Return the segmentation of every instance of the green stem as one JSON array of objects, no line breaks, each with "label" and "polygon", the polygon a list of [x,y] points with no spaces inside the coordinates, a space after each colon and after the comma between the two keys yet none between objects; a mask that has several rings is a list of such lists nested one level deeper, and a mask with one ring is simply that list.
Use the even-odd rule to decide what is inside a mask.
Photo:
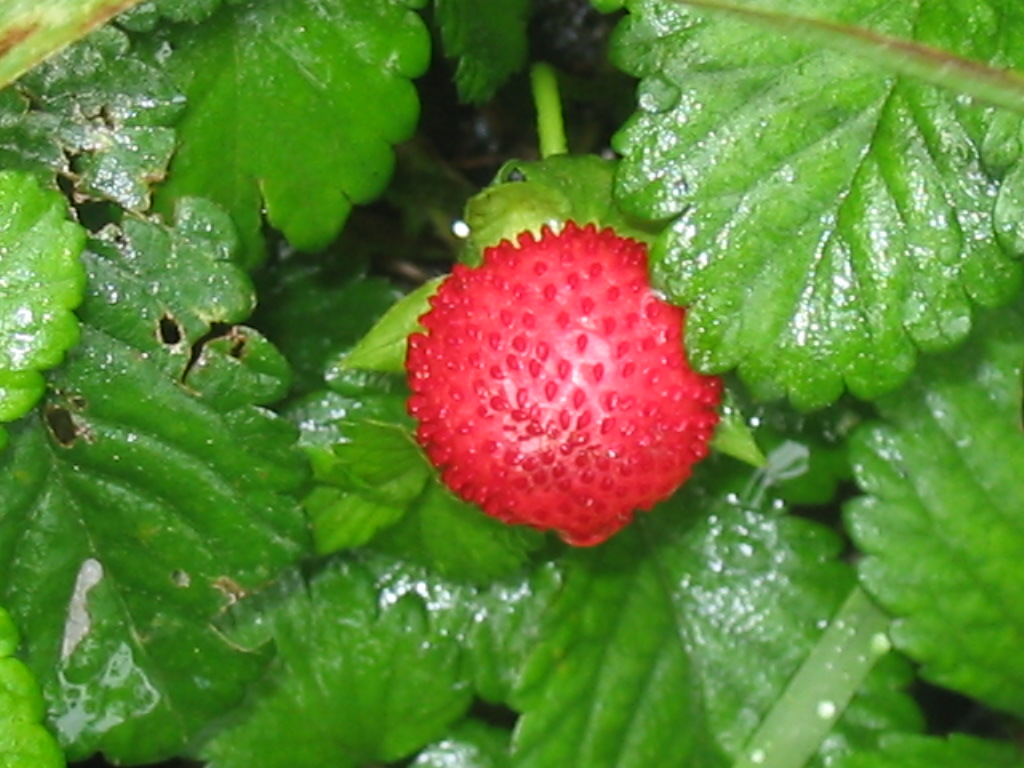
[{"label": "green stem", "polygon": [[875,664],[891,648],[887,634],[890,620],[859,587],[855,587],[813,649],[751,738],[732,768],[800,768],[816,753]]},{"label": "green stem", "polygon": [[541,157],[546,158],[560,154],[567,154],[568,150],[556,73],[550,65],[543,63],[536,63],[531,70],[531,82],[537,117],[537,125]]}]

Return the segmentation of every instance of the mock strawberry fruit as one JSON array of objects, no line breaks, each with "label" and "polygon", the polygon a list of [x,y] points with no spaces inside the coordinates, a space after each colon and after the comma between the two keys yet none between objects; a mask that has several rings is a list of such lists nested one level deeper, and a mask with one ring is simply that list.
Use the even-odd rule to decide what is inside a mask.
[{"label": "mock strawberry fruit", "polygon": [[420,320],[424,330],[409,338],[407,368],[411,391],[408,410],[418,422],[416,437],[446,484],[458,495],[505,522],[555,530],[568,544],[585,546],[601,543],[629,522],[635,510],[646,510],[671,494],[690,476],[692,465],[704,457],[718,418],[721,380],[696,374],[688,365],[682,343],[683,310],[658,299],[649,288],[645,245],[590,225],[582,229],[570,222],[558,234],[545,227],[539,239],[527,233],[486,250],[481,267],[457,266],[432,299],[431,308]]}]

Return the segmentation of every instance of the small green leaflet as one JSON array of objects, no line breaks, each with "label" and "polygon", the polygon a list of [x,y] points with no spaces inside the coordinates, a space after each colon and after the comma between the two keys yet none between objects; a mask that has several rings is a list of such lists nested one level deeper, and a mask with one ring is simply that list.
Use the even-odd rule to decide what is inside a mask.
[{"label": "small green leaflet", "polygon": [[385,190],[394,164],[392,146],[413,134],[418,116],[418,97],[410,79],[423,73],[429,59],[429,38],[422,20],[406,3],[374,0],[298,0],[286,3],[258,3],[224,7],[199,27],[181,26],[168,42],[174,52],[166,62],[188,97],[188,108],[179,126],[180,147],[172,162],[169,179],[157,196],[158,209],[167,212],[181,196],[204,195],[227,207],[241,233],[244,262],[251,265],[263,258],[261,211],[300,250],[321,250],[337,235],[354,204],[369,202]]},{"label": "small green leaflet", "polygon": [[524,67],[528,50],[527,27],[530,11],[530,0],[506,0],[483,7],[475,0],[434,0],[435,22],[440,31],[445,54],[457,61],[455,80],[460,99],[465,102],[486,102],[509,76]]},{"label": "small green leaflet", "polygon": [[22,662],[12,657],[19,643],[17,631],[8,613],[0,607],[0,757],[4,768],[62,768],[65,764],[64,756],[52,736],[42,724],[45,714],[45,706],[36,681]]},{"label": "small green leaflet", "polygon": [[[86,274],[79,259],[86,238],[82,229],[68,220],[65,202],[56,192],[44,191],[31,175],[10,171],[0,172],[0,423],[18,419],[33,407],[43,393],[44,381],[40,372],[59,363],[67,349],[76,343],[79,337],[78,322],[71,310],[81,302]],[[4,429],[0,425],[0,449],[6,441]]]},{"label": "small green leaflet", "polygon": [[[932,85],[879,70],[873,62],[822,49],[795,34],[785,37],[729,15],[702,15],[666,0],[635,0],[611,51],[619,66],[640,77],[637,111],[617,135],[614,144],[624,156],[615,188],[620,204],[633,214],[670,223],[653,247],[654,281],[678,303],[690,306],[687,339],[692,358],[706,373],[737,369],[759,399],[786,397],[802,409],[826,406],[847,389],[867,399],[894,389],[910,375],[920,350],[943,350],[962,340],[971,328],[973,305],[994,306],[1010,301],[1021,284],[1019,223],[1010,203],[1022,197],[1016,138],[1021,120]],[[974,0],[939,4],[830,0],[815,5],[815,14],[841,25],[860,25],[979,60],[1021,64],[1023,15],[1019,4],[1003,0],[991,14],[978,13]],[[774,7],[766,0],[750,7]]]},{"label": "small green leaflet", "polygon": [[544,538],[535,531],[507,526],[451,494],[412,438],[412,424],[404,409],[408,394],[401,377],[355,370],[346,365],[344,355],[329,377],[333,392],[318,393],[295,403],[286,413],[304,431],[302,440],[313,462],[315,485],[304,502],[311,519],[318,551],[323,554],[365,545],[430,567],[445,577],[474,581],[490,580],[520,571],[530,551],[538,547]]},{"label": "small green leaflet", "polygon": [[905,389],[878,402],[882,419],[858,432],[851,454],[863,495],[848,506],[850,533],[867,557],[858,566],[865,585],[898,620],[891,634],[896,645],[921,665],[921,674],[931,681],[962,692],[1000,709],[1024,715],[1024,664],[1020,652],[1024,637],[1024,606],[1018,596],[1024,579],[1024,495],[1019,476],[1024,463],[1024,436],[1021,431],[1022,371],[1024,364],[1023,310],[1019,307],[987,314],[970,343],[959,351],[927,360]]},{"label": "small green leaflet", "polygon": [[308,474],[292,426],[256,405],[279,399],[288,387],[288,365],[257,332],[239,324],[251,310],[254,295],[249,280],[230,260],[235,237],[225,214],[206,202],[190,201],[181,206],[175,229],[135,218],[103,231],[86,252],[87,293],[81,308],[82,340],[50,376],[48,395],[36,413],[16,423],[9,448],[0,458],[0,597],[25,633],[24,657],[44,688],[49,720],[70,760],[82,759],[100,750],[119,763],[154,762],[178,753],[195,732],[241,698],[244,685],[260,673],[268,654],[241,650],[211,626],[214,618],[310,550],[305,521],[294,495]]}]

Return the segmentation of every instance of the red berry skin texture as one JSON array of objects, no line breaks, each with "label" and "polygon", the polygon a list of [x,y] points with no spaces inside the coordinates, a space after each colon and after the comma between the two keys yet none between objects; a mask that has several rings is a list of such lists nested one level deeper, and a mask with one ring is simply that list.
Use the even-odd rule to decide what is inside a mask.
[{"label": "red berry skin texture", "polygon": [[604,541],[632,520],[634,510],[647,510],[670,495],[690,477],[692,465],[705,457],[717,421],[722,382],[691,370],[682,343],[684,311],[661,300],[649,288],[645,245],[590,225],[582,229],[570,222],[557,234],[545,227],[539,239],[528,233],[488,249],[479,268],[457,265],[431,301],[431,309],[419,319],[425,330],[410,336],[406,366],[411,392],[408,407],[417,424],[416,439],[451,491],[502,521],[556,531],[569,545],[590,546]]}]

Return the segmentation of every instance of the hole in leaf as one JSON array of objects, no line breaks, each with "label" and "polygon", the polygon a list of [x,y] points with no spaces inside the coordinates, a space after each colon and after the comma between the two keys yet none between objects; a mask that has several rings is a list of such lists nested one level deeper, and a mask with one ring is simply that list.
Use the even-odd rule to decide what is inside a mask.
[{"label": "hole in leaf", "polygon": [[164,314],[160,319],[158,325],[158,337],[162,343],[170,346],[178,344],[183,339],[183,332],[181,327],[175,319],[170,314]]},{"label": "hole in leaf", "polygon": [[[183,372],[181,380],[185,380],[200,358],[206,345],[213,340],[227,336],[238,335],[234,324],[215,321],[210,324],[209,330],[195,341],[190,350],[190,356]],[[237,342],[232,348],[232,356],[240,356],[243,350],[239,349],[237,354],[233,354],[234,347],[237,346]],[[241,346],[244,347],[244,337],[241,337]]]},{"label": "hole in leaf", "polygon": [[190,574],[186,571],[178,569],[172,572],[171,579],[174,585],[181,588],[188,588],[191,584],[191,579]]},{"label": "hole in leaf", "polygon": [[66,447],[73,445],[80,433],[69,411],[64,406],[51,406],[46,407],[44,417],[51,433],[60,444]]},{"label": "hole in leaf", "polygon": [[515,710],[503,705],[495,704],[476,699],[472,705],[469,714],[491,725],[511,730],[515,726],[519,716]]},{"label": "hole in leaf", "polygon": [[78,394],[75,394],[68,396],[68,401],[72,408],[79,412],[84,411],[88,406],[88,402],[86,398]]}]

